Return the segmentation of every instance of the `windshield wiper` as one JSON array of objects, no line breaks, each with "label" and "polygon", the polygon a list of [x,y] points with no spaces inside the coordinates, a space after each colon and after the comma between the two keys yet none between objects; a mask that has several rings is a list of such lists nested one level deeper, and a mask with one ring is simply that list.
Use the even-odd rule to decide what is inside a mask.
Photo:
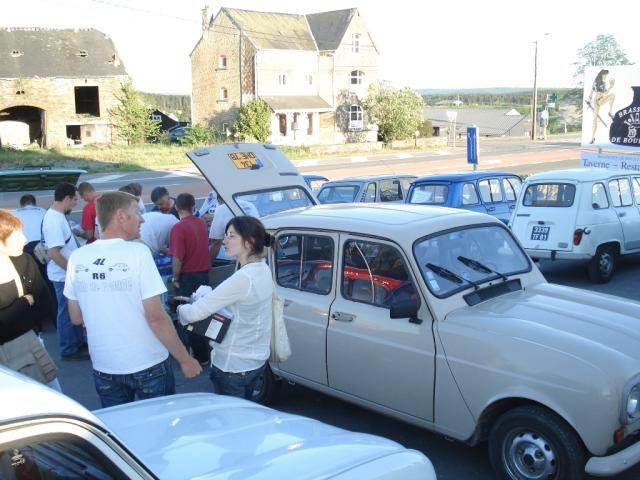
[{"label": "windshield wiper", "polygon": [[469,267],[477,271],[480,271],[484,273],[492,273],[497,275],[504,281],[508,280],[507,276],[501,273],[491,269],[483,264],[475,260],[462,256],[458,256],[457,258],[460,262]]},{"label": "windshield wiper", "polygon": [[479,289],[478,284],[474,282],[464,278],[445,268],[431,263],[427,263],[426,266],[428,268],[438,275],[446,279],[458,284],[463,284],[461,283],[466,282],[474,287],[475,291]]}]

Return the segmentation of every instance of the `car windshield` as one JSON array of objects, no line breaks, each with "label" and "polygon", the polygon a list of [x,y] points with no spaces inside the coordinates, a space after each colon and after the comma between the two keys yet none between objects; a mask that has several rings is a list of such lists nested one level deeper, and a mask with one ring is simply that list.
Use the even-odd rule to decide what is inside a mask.
[{"label": "car windshield", "polygon": [[568,207],[572,206],[574,200],[576,188],[574,184],[558,183],[550,183],[546,184],[535,184],[527,186],[523,199],[523,205],[533,207]]},{"label": "car windshield", "polygon": [[446,204],[448,195],[448,185],[428,184],[416,184],[413,189],[408,203],[417,204],[432,204],[430,205]]},{"label": "car windshield", "polygon": [[506,279],[509,275],[529,271],[531,267],[528,258],[507,229],[499,225],[481,225],[443,232],[421,239],[414,244],[414,255],[425,282],[431,292],[440,298],[447,297],[459,291],[475,287],[484,282],[502,277]]},{"label": "car windshield", "polygon": [[312,206],[314,203],[305,191],[299,187],[292,186],[284,189],[254,192],[247,192],[235,195],[233,196],[245,215],[257,217],[263,217],[267,215],[276,213],[294,208]]},{"label": "car windshield", "polygon": [[349,203],[354,202],[356,195],[359,190],[359,185],[335,185],[333,186],[326,186],[322,187],[317,196],[320,203]]}]

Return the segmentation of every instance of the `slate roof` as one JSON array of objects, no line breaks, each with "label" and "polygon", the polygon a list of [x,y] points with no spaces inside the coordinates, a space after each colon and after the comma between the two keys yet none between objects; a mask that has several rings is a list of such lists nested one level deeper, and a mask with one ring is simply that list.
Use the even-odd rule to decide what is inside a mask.
[{"label": "slate roof", "polygon": [[464,129],[468,126],[475,125],[479,127],[480,135],[504,135],[523,122],[527,116],[521,114],[513,115],[511,110],[507,109],[468,109],[446,108],[430,108],[428,107],[423,109],[423,117],[428,120],[431,120],[435,125],[448,126],[450,122],[447,116],[447,111],[454,111],[458,112],[456,120],[456,130]]},{"label": "slate roof", "polygon": [[221,10],[227,14],[234,24],[244,32],[257,49],[311,50],[316,51],[317,47],[304,15],[277,13],[240,10],[223,7]]},{"label": "slate roof", "polygon": [[5,79],[31,77],[75,77],[118,76],[127,75],[125,68],[118,56],[113,42],[109,37],[95,29],[55,29],[33,28],[0,28],[0,77]]},{"label": "slate roof", "polygon": [[274,111],[299,110],[328,111],[332,111],[332,107],[325,100],[318,96],[261,96],[261,99],[265,101]]},{"label": "slate roof", "polygon": [[318,47],[319,51],[332,51],[337,50],[353,17],[357,11],[356,8],[342,10],[309,14],[306,17]]}]

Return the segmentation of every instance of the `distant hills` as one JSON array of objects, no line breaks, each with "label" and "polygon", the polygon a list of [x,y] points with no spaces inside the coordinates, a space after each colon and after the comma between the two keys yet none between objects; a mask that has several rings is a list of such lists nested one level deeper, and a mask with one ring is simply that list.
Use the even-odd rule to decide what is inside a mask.
[{"label": "distant hills", "polygon": [[[442,95],[465,94],[504,94],[524,92],[531,92],[533,87],[491,87],[489,88],[475,88],[453,89],[415,89],[421,95]],[[544,90],[551,91],[566,91],[571,89],[565,87],[551,88],[546,88],[545,86]]]}]

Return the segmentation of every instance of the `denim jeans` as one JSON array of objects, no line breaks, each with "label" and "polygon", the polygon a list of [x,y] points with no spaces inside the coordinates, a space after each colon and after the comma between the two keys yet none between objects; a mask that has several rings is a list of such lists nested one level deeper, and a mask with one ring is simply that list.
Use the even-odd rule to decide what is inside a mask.
[{"label": "denim jeans", "polygon": [[168,395],[175,394],[175,382],[171,360],[170,356],[166,360],[144,370],[129,374],[109,374],[94,370],[94,383],[103,408],[135,401],[136,394],[139,399],[153,398]]},{"label": "denim jeans", "polygon": [[249,371],[236,373],[228,372],[224,372],[212,364],[210,378],[213,384],[214,393],[224,395],[247,399],[251,399],[253,391],[260,376],[264,371],[266,367],[266,361],[265,364],[257,369]]},{"label": "denim jeans", "polygon": [[63,293],[64,287],[64,282],[53,281],[57,302],[57,332],[61,356],[70,355],[76,353],[81,345],[84,343],[83,338],[83,330],[81,326],[77,326],[72,324],[69,316],[67,300]]}]

